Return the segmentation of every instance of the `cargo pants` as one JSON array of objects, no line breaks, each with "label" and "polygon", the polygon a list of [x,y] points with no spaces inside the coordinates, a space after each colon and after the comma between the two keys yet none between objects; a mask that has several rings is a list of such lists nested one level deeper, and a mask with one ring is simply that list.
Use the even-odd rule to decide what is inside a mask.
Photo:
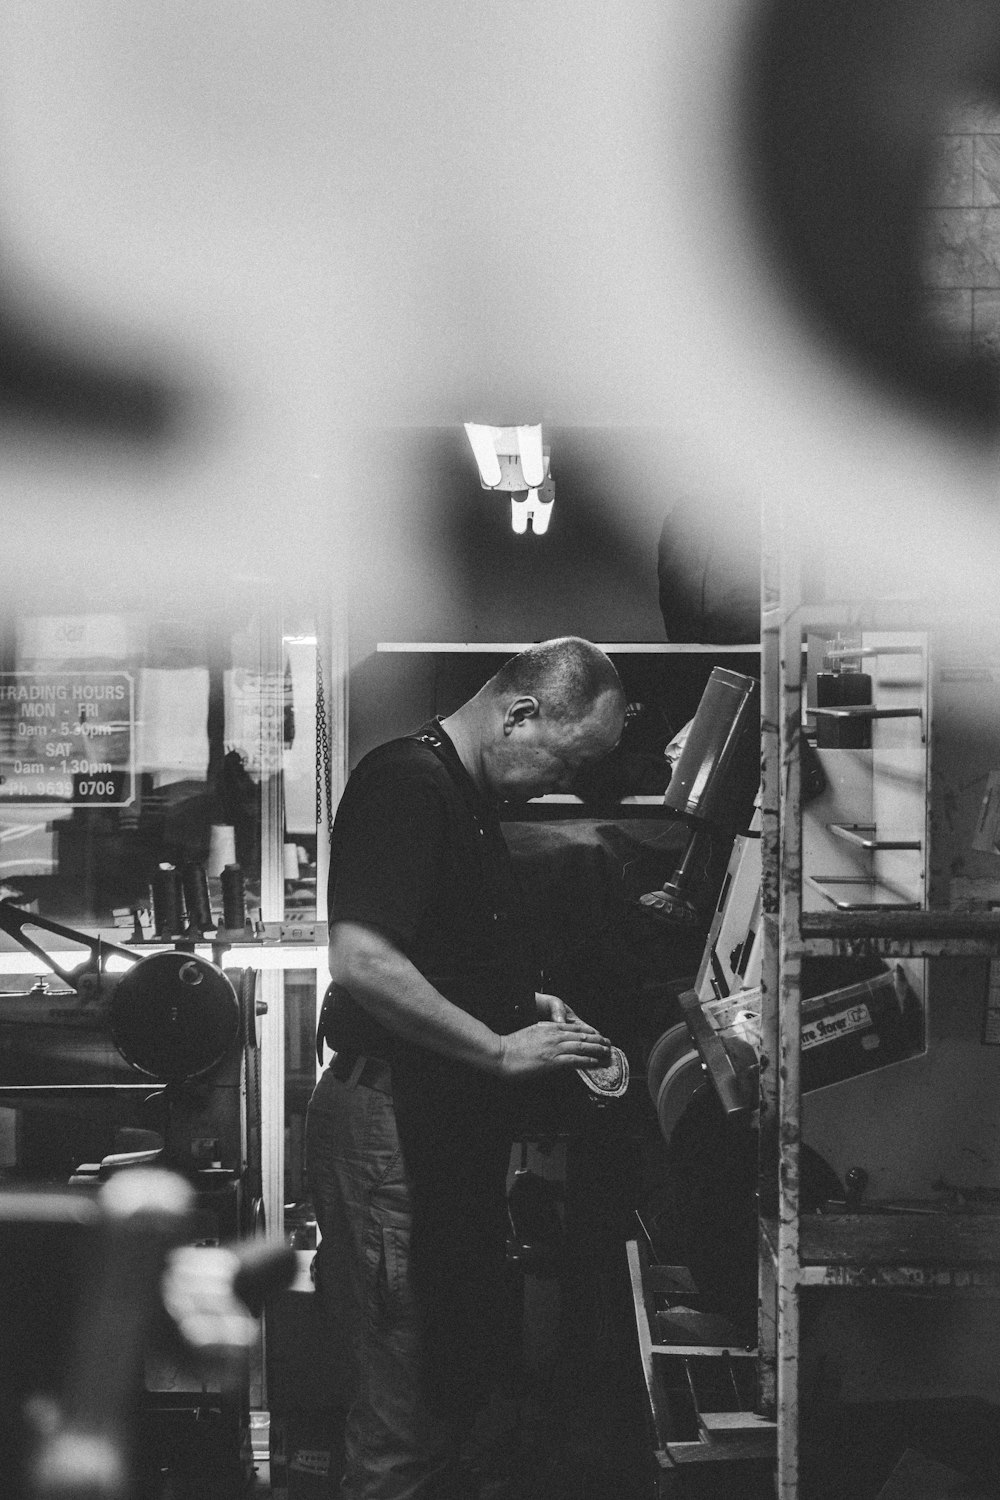
[{"label": "cargo pants", "polygon": [[450,1493],[450,1476],[465,1426],[432,1412],[422,1391],[423,1317],[413,1295],[409,1250],[412,1225],[411,1194],[401,1154],[392,1099],[386,1092],[349,1080],[334,1078],[328,1068],[319,1080],[308,1108],[306,1142],[307,1175],[322,1241],[316,1258],[317,1280],[344,1371],[347,1414],[341,1500],[436,1500]]}]

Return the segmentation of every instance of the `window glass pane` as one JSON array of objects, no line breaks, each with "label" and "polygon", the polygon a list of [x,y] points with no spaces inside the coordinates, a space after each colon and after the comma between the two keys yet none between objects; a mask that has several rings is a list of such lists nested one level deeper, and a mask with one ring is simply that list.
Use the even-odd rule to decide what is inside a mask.
[{"label": "window glass pane", "polygon": [[284,978],[286,1060],[285,1085],[284,1221],[286,1240],[299,1249],[313,1248],[316,1243],[316,1224],[305,1175],[304,1144],[306,1108],[316,1080],[316,1056],[315,1049],[317,974],[314,970],[286,970]]},{"label": "window glass pane", "polygon": [[[85,936],[97,933],[142,957],[154,945],[194,943],[224,969],[284,967],[283,943],[306,943],[302,969],[286,969],[272,1005],[263,1081],[265,1164],[279,1205],[288,1203],[288,1235],[301,1245],[315,1239],[302,1162],[304,1114],[314,1078],[317,740],[317,631],[311,606],[263,604],[260,583],[251,580],[195,614],[188,605],[72,614],[35,612],[0,621],[0,900]],[[12,931],[0,931],[0,1179],[65,1180],[82,1166],[151,1136],[168,1136],[161,1083],[136,1073],[113,1046],[104,1000],[95,1005],[28,953]],[[89,952],[69,938],[32,925],[26,931],[73,975]],[[219,1133],[206,1115],[205,1127],[187,1132],[202,1150]],[[272,1148],[284,1142],[284,1181]]]},{"label": "window glass pane", "polygon": [[286,620],[283,643],[284,671],[285,730],[283,746],[284,845],[283,849],[284,901],[286,917],[314,922],[316,918],[316,891],[317,713],[316,709],[317,649],[315,629],[310,620]]},{"label": "window glass pane", "polygon": [[[294,622],[271,666],[262,669],[261,618],[255,592],[246,599],[232,598],[227,608],[193,617],[189,611],[24,615],[8,626],[0,658],[0,895],[51,918],[90,929],[125,928],[125,935],[164,939],[223,925],[222,870],[238,865],[249,919],[259,916],[261,897],[261,793],[278,797],[283,811],[283,848],[274,852],[284,874],[286,902],[298,917],[315,917],[315,633],[307,620]],[[209,917],[197,897],[199,871],[208,879]]]}]

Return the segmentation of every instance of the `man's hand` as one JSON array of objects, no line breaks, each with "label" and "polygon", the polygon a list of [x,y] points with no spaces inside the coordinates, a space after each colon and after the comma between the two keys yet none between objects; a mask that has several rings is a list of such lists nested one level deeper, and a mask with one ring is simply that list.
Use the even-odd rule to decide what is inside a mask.
[{"label": "man's hand", "polygon": [[540,1021],[533,1025],[501,1037],[497,1070],[501,1077],[512,1078],[565,1069],[606,1065],[609,1061],[611,1043],[592,1028],[575,1018],[565,1021]]},{"label": "man's hand", "polygon": [[544,992],[535,992],[536,1014],[539,1020],[549,1020],[559,1022],[577,1019],[562,1000],[556,995]]},{"label": "man's hand", "polygon": [[544,992],[535,992],[536,1013],[539,1020],[549,1020],[559,1022],[567,1022],[582,1026],[588,1030],[594,1030],[584,1021],[558,996]]}]

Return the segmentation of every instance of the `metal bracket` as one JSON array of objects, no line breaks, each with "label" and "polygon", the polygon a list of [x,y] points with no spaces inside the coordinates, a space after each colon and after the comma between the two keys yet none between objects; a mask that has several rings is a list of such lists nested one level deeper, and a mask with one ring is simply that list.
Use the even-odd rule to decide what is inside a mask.
[{"label": "metal bracket", "polygon": [[[17,907],[7,901],[0,901],[0,930],[11,936],[23,947],[37,956],[66,984],[80,993],[88,988],[87,976],[103,977],[106,958],[112,955],[127,958],[132,965],[138,961],[138,955],[130,950],[78,931]],[[90,950],[88,958],[75,970],[66,970],[58,963],[40,945],[25,935],[23,929],[27,926],[35,927],[81,944]]]}]

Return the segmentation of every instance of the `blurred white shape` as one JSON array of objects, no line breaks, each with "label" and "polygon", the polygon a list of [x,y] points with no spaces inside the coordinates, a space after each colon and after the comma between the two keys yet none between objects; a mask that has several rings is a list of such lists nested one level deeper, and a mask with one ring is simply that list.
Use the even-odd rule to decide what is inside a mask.
[{"label": "blurred white shape", "polygon": [[207,774],[209,749],[206,727],[209,695],[209,672],[203,667],[161,668],[143,668],[139,672],[136,729],[136,769],[153,773],[158,785],[189,779],[203,782]]},{"label": "blurred white shape", "polygon": [[495,440],[498,430],[491,426],[482,424],[464,423],[478,466],[483,487],[492,488],[500,483],[501,472]]},{"label": "blurred white shape", "polygon": [[547,531],[554,503],[554,485],[550,480],[545,489],[549,491],[549,498],[545,499],[542,491],[533,489],[529,491],[526,509],[532,525],[532,529],[535,535],[542,535]]},{"label": "blurred white shape", "polygon": [[518,449],[521,459],[521,467],[524,479],[528,489],[536,492],[543,482],[545,474],[545,466],[543,454],[541,424],[518,426],[516,430]]},{"label": "blurred white shape", "polygon": [[528,518],[528,496],[513,494],[511,498],[511,522],[513,531],[519,535],[525,534],[527,530]]},{"label": "blurred white shape", "polygon": [[220,1379],[236,1378],[241,1370],[244,1357],[259,1335],[259,1327],[256,1320],[234,1291],[235,1278],[239,1268],[239,1259],[231,1249],[215,1246],[183,1246],[171,1252],[161,1282],[163,1305],[188,1349]]},{"label": "blurred white shape", "polygon": [[465,428],[475,455],[483,488],[514,492],[540,488],[548,469],[548,453],[543,449],[541,424],[498,427],[485,424],[465,423]]},{"label": "blurred white shape", "polygon": [[612,516],[622,546],[651,557],[670,495],[726,499],[735,536],[754,530],[763,497],[801,508],[801,526],[856,593],[889,559],[870,539],[887,537],[898,586],[956,597],[984,631],[993,631],[1000,455],[996,442],[947,432],[864,379],[799,311],[763,243],[749,187],[739,107],[759,0],[622,0],[556,0],[519,8],[517,29],[483,0],[364,6],[301,0],[290,28],[285,7],[56,0],[0,12],[4,293],[28,324],[73,351],[153,367],[188,396],[190,417],[172,443],[151,451],[11,425],[0,448],[0,478],[6,497],[3,582],[6,610],[51,596],[61,611],[110,608],[169,589],[189,610],[212,611],[224,580],[263,573],[294,590],[345,581],[382,608],[407,591],[407,634],[420,634],[422,602],[447,591],[446,552],[415,526],[412,470],[403,457],[380,472],[381,508],[356,506],[367,469],[344,460],[343,430],[454,425],[462,411],[534,411],[579,433],[629,429],[630,482]]},{"label": "blurred white shape", "polygon": [[544,492],[534,488],[528,490],[525,495],[514,494],[511,498],[511,519],[513,532],[520,535],[526,533],[530,520],[532,532],[536,535],[542,535],[547,531],[554,502],[554,484],[550,479],[546,484]]}]

